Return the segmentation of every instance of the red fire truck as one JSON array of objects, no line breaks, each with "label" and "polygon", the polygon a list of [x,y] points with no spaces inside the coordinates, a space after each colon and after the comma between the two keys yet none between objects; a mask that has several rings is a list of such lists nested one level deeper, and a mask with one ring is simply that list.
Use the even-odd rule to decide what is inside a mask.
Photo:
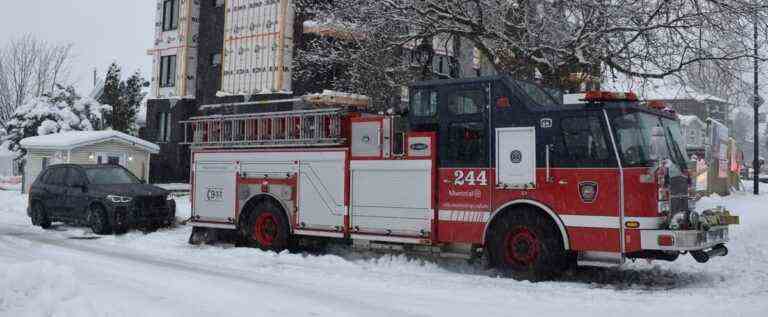
[{"label": "red fire truck", "polygon": [[343,107],[268,113],[194,118],[183,123],[187,140],[192,149],[192,243],[202,242],[214,232],[236,232],[247,244],[267,250],[284,250],[294,241],[309,237],[340,240],[364,247],[435,253],[443,255],[487,256],[491,265],[517,276],[537,276],[559,271],[576,261],[581,265],[620,265],[628,259],[675,260],[680,254],[689,253],[700,263],[727,253],[728,227],[739,219],[724,210],[693,211],[679,122],[673,113],[637,100],[633,93],[588,92],[581,104],[563,105],[537,85],[504,77],[486,77],[477,79],[429,81],[411,85],[409,111],[400,115],[374,114]]}]

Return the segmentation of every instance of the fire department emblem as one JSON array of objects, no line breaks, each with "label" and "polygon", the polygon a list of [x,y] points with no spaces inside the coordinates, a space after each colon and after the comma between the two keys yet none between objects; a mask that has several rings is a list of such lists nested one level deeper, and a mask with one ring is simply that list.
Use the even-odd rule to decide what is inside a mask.
[{"label": "fire department emblem", "polygon": [[517,150],[513,150],[510,154],[510,161],[515,164],[518,164],[522,162],[523,156],[521,151]]},{"label": "fire department emblem", "polygon": [[593,203],[596,199],[598,195],[598,183],[589,181],[579,183],[579,192],[581,200],[585,203]]}]

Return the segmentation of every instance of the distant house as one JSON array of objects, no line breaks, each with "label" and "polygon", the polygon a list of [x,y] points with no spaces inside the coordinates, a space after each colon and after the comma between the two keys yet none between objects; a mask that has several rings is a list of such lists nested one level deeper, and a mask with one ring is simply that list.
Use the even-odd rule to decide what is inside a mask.
[{"label": "distant house", "polygon": [[149,178],[151,155],[159,153],[159,145],[116,131],[84,131],[82,132],[70,132],[26,138],[21,141],[21,147],[27,151],[23,177],[25,191],[44,168],[50,165],[66,163],[81,164],[118,164],[125,167],[138,177],[145,180]]},{"label": "distant house", "polygon": [[707,95],[701,95],[689,93],[692,96],[687,98],[663,99],[656,99],[662,101],[679,114],[693,115],[704,121],[711,118],[720,122],[729,122],[727,116],[731,109],[735,106],[729,102],[713,96]]},{"label": "distant house", "polygon": [[708,137],[707,130],[707,124],[696,116],[694,115],[679,115],[682,127],[682,133],[684,138],[686,150],[688,155],[695,154],[702,158],[705,151],[706,141]]}]

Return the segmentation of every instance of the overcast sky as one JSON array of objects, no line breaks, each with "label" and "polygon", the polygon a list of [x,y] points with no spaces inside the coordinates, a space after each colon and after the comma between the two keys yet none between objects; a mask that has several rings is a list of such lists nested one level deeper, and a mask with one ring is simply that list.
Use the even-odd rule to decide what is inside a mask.
[{"label": "overcast sky", "polygon": [[11,1],[5,0],[0,11],[0,45],[12,38],[27,33],[52,43],[74,43],[75,57],[71,79],[83,93],[89,92],[92,86],[93,69],[97,68],[101,77],[112,61],[117,61],[123,68],[124,73],[131,73],[140,69],[148,80],[152,62],[146,51],[152,47],[154,34],[153,29],[155,9],[155,0],[31,0]]}]

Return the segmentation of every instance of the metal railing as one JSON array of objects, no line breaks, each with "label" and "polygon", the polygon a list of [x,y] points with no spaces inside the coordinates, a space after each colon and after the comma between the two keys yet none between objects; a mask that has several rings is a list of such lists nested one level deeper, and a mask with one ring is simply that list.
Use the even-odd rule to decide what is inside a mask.
[{"label": "metal railing", "polygon": [[345,144],[346,140],[343,135],[343,123],[349,112],[343,109],[323,109],[319,110],[303,110],[235,115],[222,115],[190,118],[192,119],[180,122],[184,131],[184,144],[194,147],[227,148],[272,147],[313,146],[329,146]]}]

